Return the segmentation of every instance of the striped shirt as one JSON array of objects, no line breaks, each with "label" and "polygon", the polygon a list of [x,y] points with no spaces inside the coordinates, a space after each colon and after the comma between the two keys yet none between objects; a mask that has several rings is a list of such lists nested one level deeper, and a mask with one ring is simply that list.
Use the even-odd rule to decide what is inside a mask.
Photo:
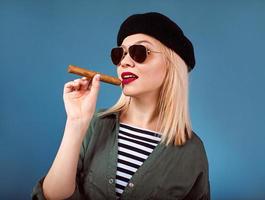
[{"label": "striped shirt", "polygon": [[119,198],[133,175],[137,170],[149,156],[160,141],[162,136],[156,132],[122,123],[120,123],[118,138],[118,159],[116,177],[115,184],[116,182],[116,192],[117,198]]}]

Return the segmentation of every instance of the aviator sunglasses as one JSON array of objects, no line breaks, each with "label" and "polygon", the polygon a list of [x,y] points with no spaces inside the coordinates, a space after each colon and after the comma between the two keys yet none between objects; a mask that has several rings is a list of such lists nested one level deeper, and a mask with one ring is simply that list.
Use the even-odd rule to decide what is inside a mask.
[{"label": "aviator sunglasses", "polygon": [[123,58],[129,53],[130,57],[136,62],[138,63],[142,63],[146,60],[147,56],[148,55],[152,52],[157,53],[161,53],[157,51],[153,51],[149,49],[143,45],[137,44],[134,45],[130,46],[127,52],[122,46],[113,48],[111,51],[111,58],[114,65],[119,65]]}]

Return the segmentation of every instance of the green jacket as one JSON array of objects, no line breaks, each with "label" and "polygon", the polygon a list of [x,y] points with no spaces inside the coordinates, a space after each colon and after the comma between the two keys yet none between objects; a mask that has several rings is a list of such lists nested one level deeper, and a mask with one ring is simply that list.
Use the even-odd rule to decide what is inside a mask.
[{"label": "green jacket", "polygon": [[[161,143],[157,145],[148,158],[132,177],[121,197],[122,200],[172,200],[188,199],[195,200],[206,200],[210,199],[210,189],[208,173],[208,163],[206,153],[202,141],[194,132],[193,136],[185,145],[180,147],[171,145],[167,146]],[[119,124],[119,114],[115,113],[100,117],[96,116],[92,119],[89,128],[81,148],[76,179],[77,185],[74,194],[68,199],[111,200],[116,200],[115,186],[115,182],[117,163],[118,138]],[[32,199],[45,199],[42,190],[42,185],[43,177],[34,188],[32,194]]]}]

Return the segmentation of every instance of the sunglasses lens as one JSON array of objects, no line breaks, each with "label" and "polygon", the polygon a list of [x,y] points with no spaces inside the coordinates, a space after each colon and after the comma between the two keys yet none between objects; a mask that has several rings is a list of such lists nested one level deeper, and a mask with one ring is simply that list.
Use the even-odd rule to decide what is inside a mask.
[{"label": "sunglasses lens", "polygon": [[123,50],[124,52],[123,48],[119,47],[115,47],[117,48],[113,48],[111,51],[111,58],[114,65],[118,65],[120,62],[123,56]]},{"label": "sunglasses lens", "polygon": [[146,48],[142,45],[133,45],[129,47],[129,51],[130,57],[134,60],[139,63],[143,63],[145,60],[147,56],[146,53]]},{"label": "sunglasses lens", "polygon": [[[142,45],[133,45],[128,48],[129,53],[130,57],[135,61],[139,63],[143,63],[145,60],[147,56],[147,54],[146,47]],[[124,53],[124,49],[121,47],[116,47],[111,50],[111,58],[114,65],[119,65],[123,57]]]}]

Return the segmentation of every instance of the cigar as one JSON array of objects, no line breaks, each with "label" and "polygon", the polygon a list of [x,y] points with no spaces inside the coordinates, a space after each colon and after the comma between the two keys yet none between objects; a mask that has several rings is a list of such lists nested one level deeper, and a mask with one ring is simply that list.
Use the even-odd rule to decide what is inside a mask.
[{"label": "cigar", "polygon": [[121,84],[121,80],[119,79],[108,75],[102,74],[98,72],[93,71],[78,67],[79,66],[69,65],[68,68],[68,72],[71,73],[86,77],[91,79],[92,78],[95,76],[93,75],[100,74],[100,81],[101,81],[112,84],[116,85],[120,85]]}]

